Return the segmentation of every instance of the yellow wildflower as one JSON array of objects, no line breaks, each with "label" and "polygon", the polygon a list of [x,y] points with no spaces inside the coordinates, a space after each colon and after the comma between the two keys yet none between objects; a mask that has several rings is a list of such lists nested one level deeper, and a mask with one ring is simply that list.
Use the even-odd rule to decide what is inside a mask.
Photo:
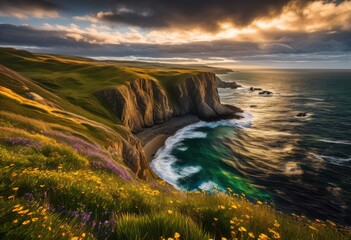
[{"label": "yellow wildflower", "polygon": [[12,210],[12,212],[16,212],[20,211],[24,208],[22,205],[21,207],[15,208]]},{"label": "yellow wildflower", "polygon": [[218,218],[213,218],[214,221],[218,221]]},{"label": "yellow wildflower", "polygon": [[274,230],[270,228],[268,228],[268,231],[273,234],[273,238],[278,239],[280,238],[280,234]]},{"label": "yellow wildflower", "polygon": [[318,231],[316,228],[310,225],[309,227],[308,225],[309,228],[315,231]]},{"label": "yellow wildflower", "polygon": [[257,203],[258,205],[262,205],[263,204],[261,200],[260,202],[258,199]]},{"label": "yellow wildflower", "polygon": [[278,232],[274,232],[273,234],[273,238],[278,239],[281,237],[279,233]]},{"label": "yellow wildflower", "polygon": [[234,209],[235,209],[239,208],[235,205],[230,206]]},{"label": "yellow wildflower", "polygon": [[72,237],[71,240],[78,240],[80,238],[76,237]]},{"label": "yellow wildflower", "polygon": [[41,188],[45,187],[45,185],[40,185]]},{"label": "yellow wildflower", "polygon": [[16,224],[18,223],[18,219],[15,220],[11,223]]},{"label": "yellow wildflower", "polygon": [[49,225],[48,230],[49,231],[53,230],[52,229]]},{"label": "yellow wildflower", "polygon": [[26,225],[30,223],[30,220],[27,220],[25,221],[21,224]]},{"label": "yellow wildflower", "polygon": [[29,212],[29,209],[25,210],[23,210],[18,212],[18,214],[23,215]]},{"label": "yellow wildflower", "polygon": [[85,237],[87,235],[84,233],[82,233],[82,237]]},{"label": "yellow wildflower", "polygon": [[268,240],[269,238],[266,234],[262,233],[259,235],[259,236],[258,240]]},{"label": "yellow wildflower", "polygon": [[279,226],[280,228],[280,225],[278,221],[276,219],[274,225],[274,226],[278,228]]},{"label": "yellow wildflower", "polygon": [[248,233],[249,237],[254,238],[255,238],[255,235],[251,232]]},{"label": "yellow wildflower", "polygon": [[335,223],[329,220],[327,220],[327,224],[328,222],[331,226],[335,227],[337,225]]},{"label": "yellow wildflower", "polygon": [[227,238],[223,237],[222,236],[221,240],[227,240]]},{"label": "yellow wildflower", "polygon": [[171,215],[172,213],[173,215],[173,211],[171,210],[167,210],[167,213]]},{"label": "yellow wildflower", "polygon": [[14,197],[14,195],[12,195],[7,198],[9,199],[13,199]]},{"label": "yellow wildflower", "polygon": [[246,228],[241,226],[241,228],[240,226],[238,230],[241,232],[246,232],[248,230]]},{"label": "yellow wildflower", "polygon": [[175,232],[174,237],[175,239],[179,239],[180,238],[180,234],[177,232]]},{"label": "yellow wildflower", "polygon": [[34,222],[38,220],[38,218],[33,218],[31,219],[33,223]]},{"label": "yellow wildflower", "polygon": [[15,187],[14,186],[13,191],[17,191],[19,188],[20,187]]},{"label": "yellow wildflower", "polygon": [[221,205],[219,205],[218,208],[224,210],[225,208],[225,206]]}]

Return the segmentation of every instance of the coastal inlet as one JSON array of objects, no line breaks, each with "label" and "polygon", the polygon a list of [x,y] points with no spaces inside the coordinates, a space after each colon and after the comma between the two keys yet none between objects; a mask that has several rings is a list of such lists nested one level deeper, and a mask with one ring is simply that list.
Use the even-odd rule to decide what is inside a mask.
[{"label": "coastal inlet", "polygon": [[[165,146],[160,148],[150,166],[159,176],[177,188],[189,191],[201,189],[211,191],[215,186],[225,192],[228,187],[237,193],[244,193],[251,200],[262,200],[274,203],[278,209],[288,213],[296,213],[306,215],[311,218],[330,219],[345,225],[351,225],[351,96],[351,71],[274,70],[232,72],[219,77],[226,81],[235,81],[243,87],[236,89],[218,88],[222,103],[236,105],[244,110],[241,120],[224,120],[216,122],[199,122],[185,127],[166,140]],[[250,87],[272,92],[271,94],[261,94]]]}]

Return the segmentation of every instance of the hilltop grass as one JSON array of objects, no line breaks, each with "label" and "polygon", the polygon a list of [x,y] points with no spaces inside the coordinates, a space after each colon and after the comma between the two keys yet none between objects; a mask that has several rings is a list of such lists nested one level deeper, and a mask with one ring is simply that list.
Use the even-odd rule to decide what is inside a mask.
[{"label": "hilltop grass", "polygon": [[[195,239],[262,239],[308,239],[323,240],[351,238],[351,231],[330,221],[310,220],[303,216],[282,214],[267,203],[258,202],[252,203],[242,195],[237,195],[230,189],[225,193],[192,192],[188,193],[176,190],[164,182],[157,180],[146,182],[136,179],[120,158],[108,150],[108,145],[130,136],[128,130],[119,123],[117,119],[97,103],[91,93],[97,89],[122,84],[129,79],[140,77],[156,78],[163,84],[167,85],[199,70],[159,64],[99,62],[87,59],[48,55],[35,55],[27,52],[8,49],[0,49],[0,63],[33,78],[49,92],[29,80],[23,85],[19,84],[17,76],[0,75],[0,239],[140,239],[148,240],[165,239],[191,240]],[[24,95],[29,89],[54,104],[47,104],[28,99]]]},{"label": "hilltop grass", "polygon": [[219,69],[201,66],[188,66],[127,62],[105,61],[97,61],[92,59],[76,57],[42,54],[33,54],[29,52],[7,48],[0,48],[0,64],[12,69],[33,80],[41,86],[51,91],[75,106],[79,109],[79,113],[83,116],[89,117],[105,124],[107,119],[114,123],[117,119],[101,105],[93,94],[98,90],[113,88],[139,78],[144,78],[159,81],[162,85],[173,84],[177,78],[185,77],[208,69],[215,70]]}]

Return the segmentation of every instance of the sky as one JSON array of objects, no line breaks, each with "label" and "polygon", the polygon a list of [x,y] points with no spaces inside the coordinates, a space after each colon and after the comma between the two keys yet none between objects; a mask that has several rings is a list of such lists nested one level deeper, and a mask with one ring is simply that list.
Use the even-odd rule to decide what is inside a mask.
[{"label": "sky", "polygon": [[153,61],[176,63],[194,63],[235,68],[330,68],[351,69],[351,0],[176,0],[59,0],[0,0],[0,46],[7,46],[37,52],[84,56],[102,59]]}]

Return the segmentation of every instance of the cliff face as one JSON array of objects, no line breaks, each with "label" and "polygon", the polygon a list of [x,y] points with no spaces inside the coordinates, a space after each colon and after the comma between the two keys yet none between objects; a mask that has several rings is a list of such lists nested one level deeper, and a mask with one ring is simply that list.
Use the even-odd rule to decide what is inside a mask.
[{"label": "cliff face", "polygon": [[238,109],[231,106],[221,105],[217,89],[217,76],[213,73],[199,73],[189,78],[180,79],[173,83],[165,89],[157,81],[142,79],[138,79],[125,85],[112,89],[102,90],[95,93],[99,100],[119,118],[125,126],[129,127],[133,133],[142,131],[146,127],[150,127],[156,124],[162,123],[174,116],[181,116],[189,114],[194,114],[205,120],[213,120],[234,117]]},{"label": "cliff face", "polygon": [[173,107],[164,89],[155,81],[143,79],[138,79],[125,85],[119,86],[118,88],[99,91],[95,94],[103,103],[108,108],[122,121],[124,125],[130,128],[134,132],[138,132],[146,127],[150,127],[156,124],[162,123],[170,119],[173,115]]}]

